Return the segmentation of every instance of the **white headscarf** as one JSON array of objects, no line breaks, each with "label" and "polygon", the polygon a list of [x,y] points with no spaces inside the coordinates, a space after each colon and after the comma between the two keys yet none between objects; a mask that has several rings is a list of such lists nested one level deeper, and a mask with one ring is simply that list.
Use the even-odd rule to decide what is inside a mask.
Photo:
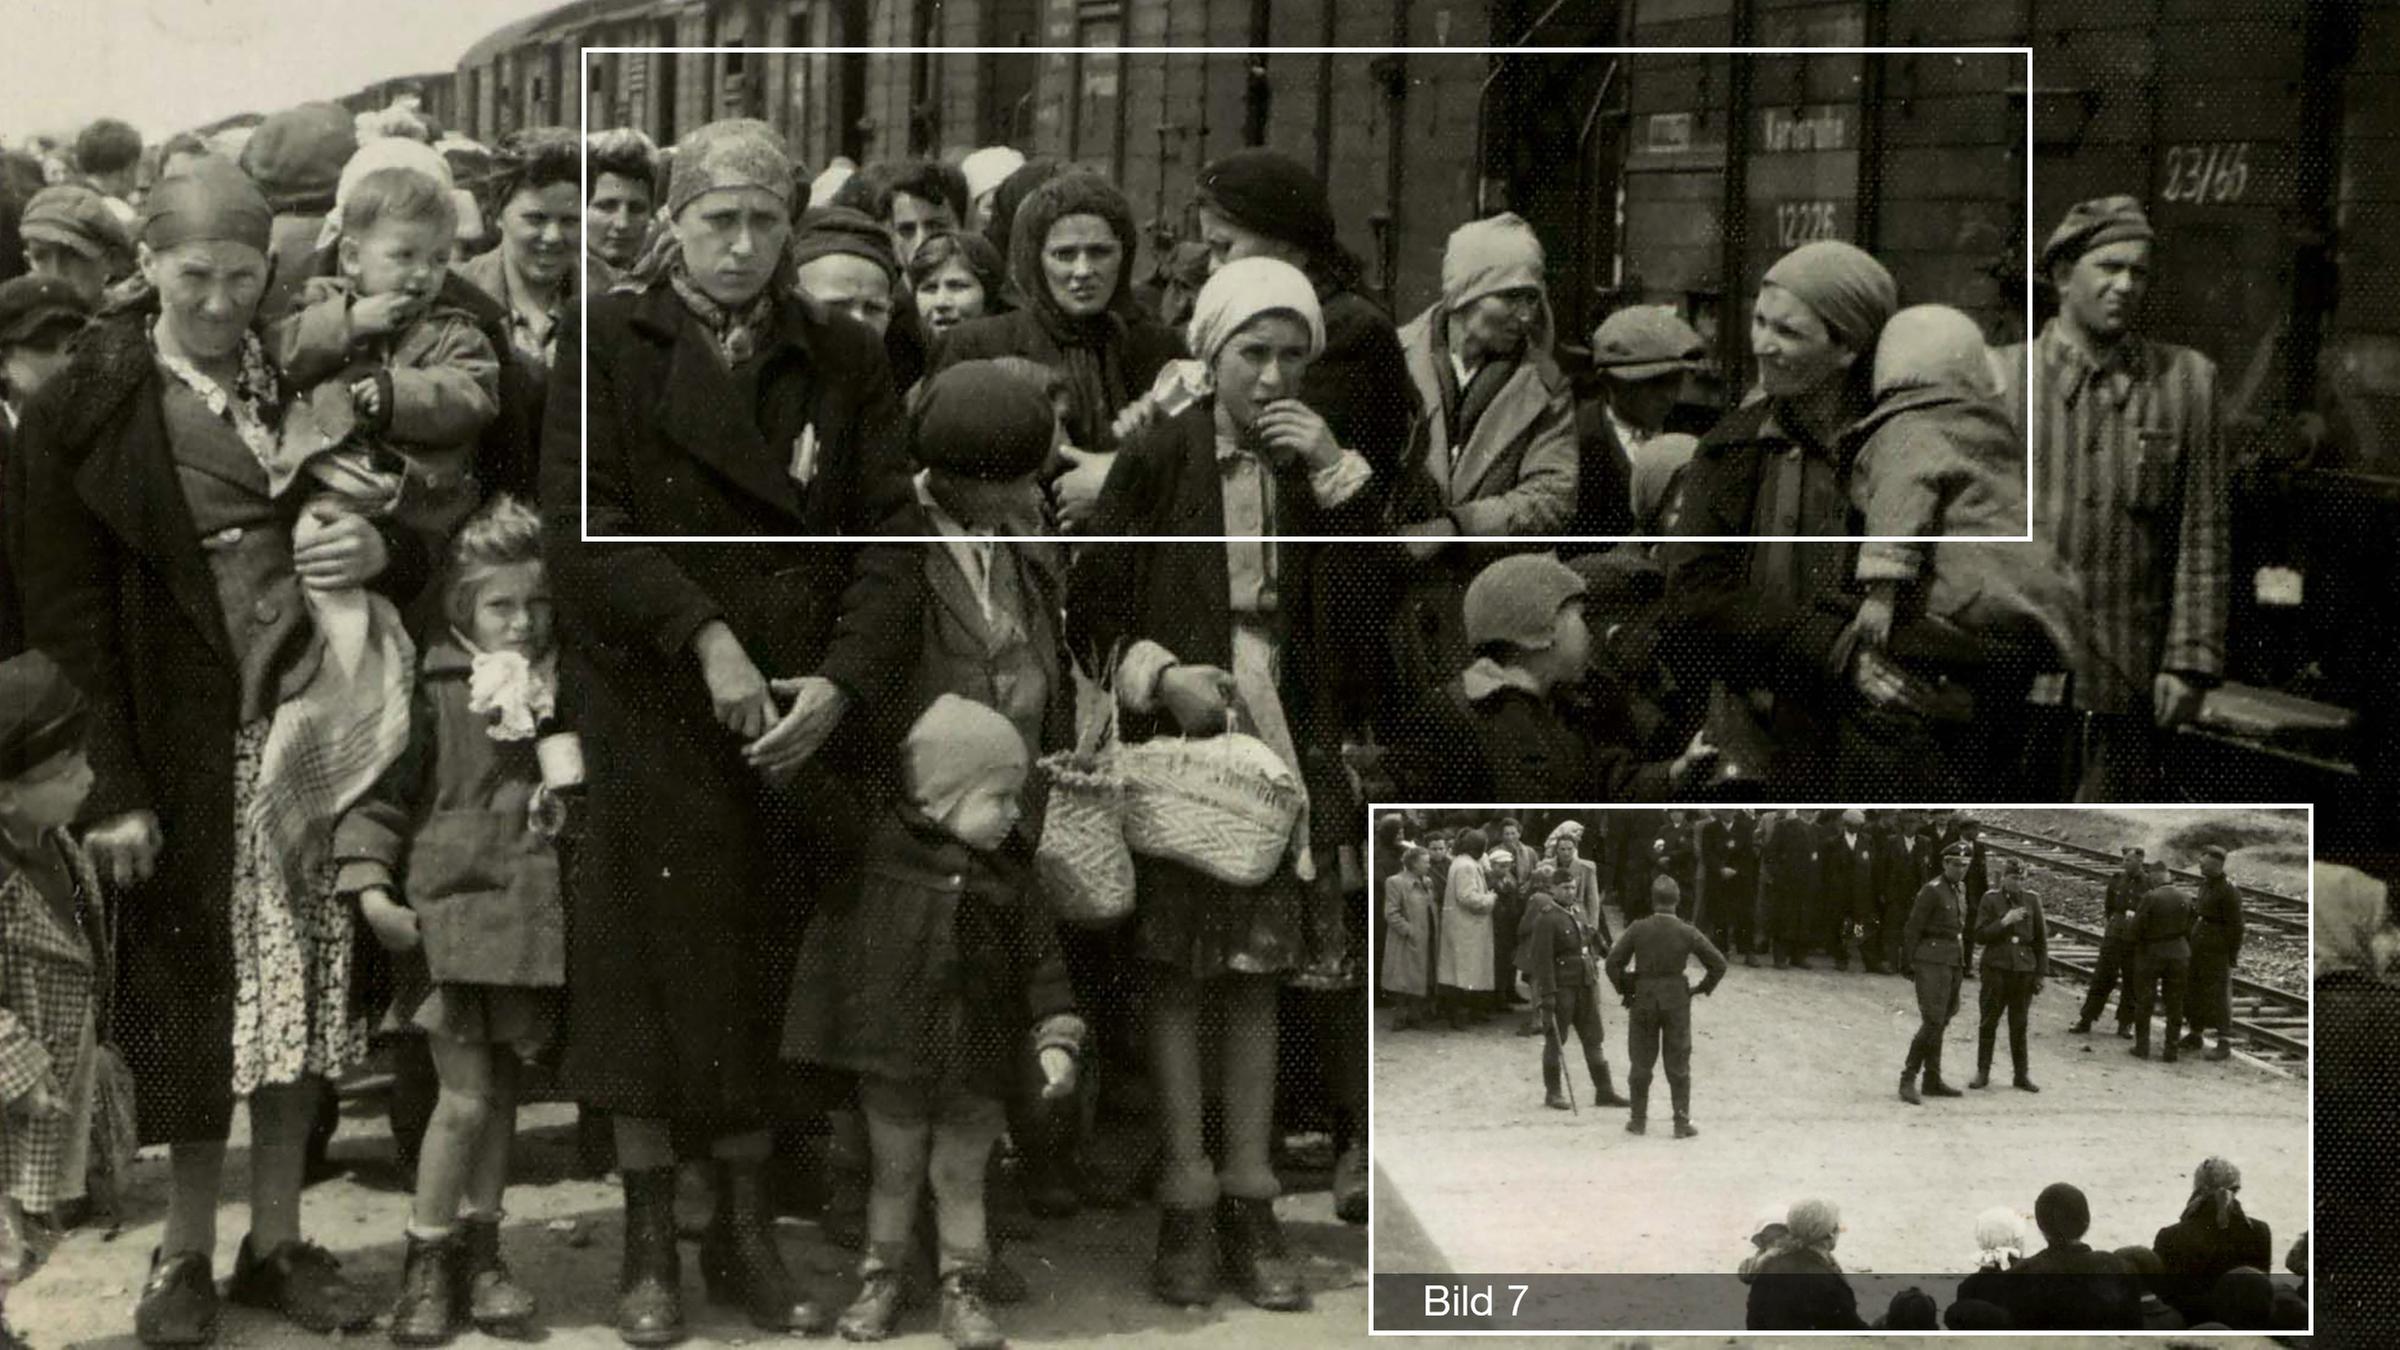
[{"label": "white headscarf", "polygon": [[1208,371],[1224,345],[1255,319],[1270,312],[1287,311],[1301,319],[1309,331],[1311,358],[1322,352],[1326,341],[1325,323],[1313,283],[1296,267],[1275,259],[1252,257],[1231,262],[1218,269],[1198,292],[1187,331],[1189,349]]}]

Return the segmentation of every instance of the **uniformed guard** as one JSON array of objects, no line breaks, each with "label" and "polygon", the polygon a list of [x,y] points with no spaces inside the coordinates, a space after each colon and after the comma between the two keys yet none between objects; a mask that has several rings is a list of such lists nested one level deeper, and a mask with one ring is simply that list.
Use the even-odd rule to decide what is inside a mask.
[{"label": "uniformed guard", "polygon": [[1918,892],[1904,927],[1903,942],[1912,963],[1921,1024],[1910,1044],[1899,1086],[1899,1097],[1909,1104],[1922,1104],[1916,1078],[1923,1069],[1923,1095],[1952,1098],[1963,1094],[1943,1081],[1941,1074],[1942,1040],[1948,1022],[1958,1009],[1965,953],[1962,943],[1966,902],[1961,887],[1976,848],[1962,838],[1945,846],[1942,855],[1942,876],[1925,884]]},{"label": "uniformed guard", "polygon": [[2169,1064],[2177,1060],[2192,959],[2191,933],[2196,921],[2191,896],[2169,883],[2168,869],[2162,859],[2148,863],[2147,876],[2151,889],[2144,895],[2136,915],[2135,1026],[2134,1056],[2150,1058],[2151,1017],[2155,1005],[2164,1001],[2165,1037],[2160,1058]]},{"label": "uniformed guard", "polygon": [[1983,947],[1976,1076],[1969,1085],[1979,1090],[1988,1086],[1998,1024],[2004,1012],[2008,1023],[2014,1087],[2031,1093],[2040,1089],[2029,1077],[2027,1036],[2030,1002],[2041,990],[2047,967],[2046,921],[2039,898],[2026,890],[2023,863],[2012,856],[2001,861],[2000,889],[1986,894],[1977,911],[1976,936]]},{"label": "uniformed guard", "polygon": [[[1663,1041],[1677,1138],[1692,1138],[1699,1132],[1690,1122],[1690,996],[1711,993],[1727,971],[1726,959],[1700,931],[1676,915],[1682,892],[1672,878],[1661,876],[1652,882],[1650,915],[1628,925],[1612,947],[1606,961],[1607,978],[1629,1007],[1629,1084],[1632,1096],[1627,1132],[1644,1134],[1651,1075]],[[1708,973],[1695,988],[1685,982],[1686,961],[1697,956]]]},{"label": "uniformed guard", "polygon": [[2203,1031],[2213,1027],[2217,1034],[2216,1047],[2207,1054],[2212,1061],[2230,1058],[2230,980],[2244,936],[2241,894],[2225,875],[2226,850],[2214,844],[2201,848],[2199,867],[2203,877],[2198,886],[2197,923],[2193,936],[2189,1000],[2190,1029],[2179,1048],[2198,1049],[2203,1043]]},{"label": "uniformed guard", "polygon": [[2132,845],[2124,850],[2124,868],[2107,882],[2104,897],[2105,927],[2092,979],[2072,1033],[2088,1035],[2113,989],[2118,991],[2117,1036],[2124,1039],[2132,1036],[2134,942],[2135,914],[2147,886],[2144,849]]},{"label": "uniformed guard", "polygon": [[1533,989],[1544,1035],[1542,1065],[1547,1107],[1568,1110],[1571,1104],[1561,1089],[1563,1040],[1570,1029],[1580,1041],[1597,1106],[1624,1106],[1630,1103],[1615,1090],[1604,1050],[1604,1034],[1594,973],[1595,955],[1592,931],[1576,908],[1560,903],[1551,887],[1537,884],[1527,896],[1529,935],[1524,973]]}]

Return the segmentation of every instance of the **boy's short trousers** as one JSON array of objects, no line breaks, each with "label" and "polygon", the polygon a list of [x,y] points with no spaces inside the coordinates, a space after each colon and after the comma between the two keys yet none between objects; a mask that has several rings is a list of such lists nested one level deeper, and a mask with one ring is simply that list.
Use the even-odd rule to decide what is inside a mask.
[{"label": "boy's short trousers", "polygon": [[956,1129],[988,1129],[996,1136],[1006,1122],[1003,1102],[959,1088],[920,1080],[901,1080],[863,1074],[858,1082],[861,1107],[872,1118],[907,1126],[935,1124]]}]

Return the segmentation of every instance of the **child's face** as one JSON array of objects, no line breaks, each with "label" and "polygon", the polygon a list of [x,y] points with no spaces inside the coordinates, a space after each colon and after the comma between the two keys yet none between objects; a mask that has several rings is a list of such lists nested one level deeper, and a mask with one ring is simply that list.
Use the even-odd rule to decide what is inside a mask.
[{"label": "child's face", "polygon": [[21,777],[0,785],[0,813],[12,824],[28,832],[44,831],[72,824],[92,788],[94,776],[84,750],[79,747],[54,756]]},{"label": "child's face", "polygon": [[551,644],[552,602],[543,565],[537,560],[491,568],[480,583],[469,619],[468,637],[483,651],[513,651],[531,658],[548,653]]},{"label": "child's face", "polygon": [[341,253],[344,272],[362,295],[402,292],[427,301],[439,290],[451,259],[452,232],[437,221],[379,220],[357,239],[343,238]]},{"label": "child's face", "polygon": [[952,834],[971,849],[988,852],[1000,847],[1021,819],[1021,794],[1026,778],[1026,767],[1020,764],[1003,773],[996,773],[974,787],[951,815],[949,826]]}]

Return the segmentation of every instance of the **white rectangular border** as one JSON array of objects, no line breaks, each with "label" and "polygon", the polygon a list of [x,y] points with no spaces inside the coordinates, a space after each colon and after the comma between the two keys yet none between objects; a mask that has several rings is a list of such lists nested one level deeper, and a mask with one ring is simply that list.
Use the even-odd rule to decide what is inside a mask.
[{"label": "white rectangular border", "polygon": [[[842,46],[819,47],[605,46],[579,48],[577,79],[580,196],[589,198],[589,60],[595,54],[710,55],[737,51],[748,55],[1087,54],[1112,55],[1382,55],[1398,52],[1434,55],[1655,56],[1696,55],[1763,56],[1808,55],[2018,55],[2025,62],[2025,184],[2027,261],[2023,305],[2026,320],[2025,389],[2033,399],[2033,332],[2035,257],[2033,49],[2029,46],[1640,47],[1524,46],[1394,47],[1293,46],[1289,47],[1141,46],[1101,47],[1047,46]],[[654,544],[791,543],[941,543],[943,535],[594,535],[588,532],[588,322],[579,322],[579,445],[579,539],[586,543]],[[1696,535],[1674,537],[1682,543],[1808,542],[1812,543],[1929,542],[1936,536]],[[995,538],[997,543],[1218,543],[1264,536],[1075,535]],[[1596,535],[1460,536],[1461,542],[1564,545],[1650,536]],[[1272,537],[1288,543],[1401,544],[1406,536],[1282,535]],[[1972,537],[1978,542],[2027,542],[2033,538],[2033,457],[2028,443],[2026,459],[2026,529],[2022,535]],[[588,246],[578,256],[580,296],[590,296]]]},{"label": "white rectangular border", "polygon": [[[1398,810],[1547,811],[1607,812],[1633,810],[1797,810],[1856,809],[1984,812],[1998,810],[2081,810],[2135,812],[2148,810],[2299,811],[2306,819],[2309,858],[2308,905],[2314,915],[2315,804],[2282,802],[2177,803],[1969,802],[1640,802],[1606,803],[1540,802],[1508,803],[1381,801],[1366,806],[1366,863],[1370,898],[1380,881],[1375,855],[1378,814]],[[1785,1331],[1754,1333],[1741,1329],[1643,1331],[1632,1329],[1580,1330],[1517,1329],[1424,1331],[1379,1330],[1374,1326],[1375,1212],[1371,1203],[1367,1229],[1368,1334],[1372,1337],[1569,1337],[1615,1339],[1650,1337],[1713,1338],[1763,1336],[1781,1338],[1876,1339],[1923,1336],[1928,1333],[1905,1331]],[[2185,1331],[1937,1331],[1941,1337],[2088,1339],[2099,1336],[2156,1339],[2263,1338],[2262,1332]],[[2307,934],[2309,975],[2312,985],[2308,1011],[2310,1049],[2306,1082],[2308,1213],[2316,1213],[2315,1126],[2314,923]],[[1374,1134],[1376,1008],[1373,996],[1379,986],[1379,962],[1366,961],[1368,1156],[1371,1164],[1377,1153]],[[2309,1327],[2302,1335],[2316,1335],[2315,1280],[2308,1283]],[[1374,914],[1369,914],[1369,933],[1374,931]],[[2312,1245],[2312,1270],[2318,1257]]]}]

